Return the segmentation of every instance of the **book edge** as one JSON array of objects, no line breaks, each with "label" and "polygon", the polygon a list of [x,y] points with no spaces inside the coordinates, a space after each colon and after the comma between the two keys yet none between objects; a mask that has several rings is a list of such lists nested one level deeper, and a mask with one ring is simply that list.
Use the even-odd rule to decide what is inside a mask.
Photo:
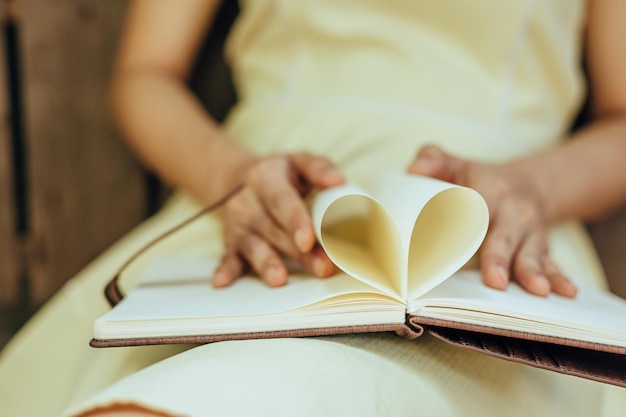
[{"label": "book edge", "polygon": [[208,335],[178,336],[149,337],[141,338],[107,339],[97,339],[93,338],[89,343],[91,347],[97,348],[118,347],[151,345],[174,344],[200,344],[224,341],[257,339],[276,338],[292,338],[322,336],[359,333],[387,332],[391,331],[409,340],[413,340],[422,335],[423,331],[420,327],[411,327],[403,323],[392,323],[388,324],[348,326],[286,330],[277,331],[257,332]]},{"label": "book edge", "polygon": [[519,330],[514,330],[504,329],[482,325],[471,324],[448,320],[417,316],[410,316],[407,320],[410,326],[417,328],[424,327],[428,328],[431,326],[443,328],[453,329],[488,335],[507,337],[535,342],[540,342],[576,348],[622,355],[626,355],[626,347],[612,345],[560,337],[533,333]]}]

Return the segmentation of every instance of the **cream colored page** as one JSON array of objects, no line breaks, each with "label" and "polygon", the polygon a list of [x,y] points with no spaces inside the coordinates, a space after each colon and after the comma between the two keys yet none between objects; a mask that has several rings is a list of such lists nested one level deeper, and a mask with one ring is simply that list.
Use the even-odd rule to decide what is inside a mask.
[{"label": "cream colored page", "polygon": [[345,294],[358,293],[376,293],[373,289],[343,274],[327,279],[322,279],[305,275],[294,275],[290,277],[289,284],[278,288],[271,288],[257,278],[243,277],[227,288],[217,289],[212,287],[210,279],[217,262],[211,260],[186,259],[163,259],[152,265],[139,287],[130,291],[125,300],[103,316],[97,321],[149,320],[212,317],[228,317],[277,314],[314,304],[327,299]]},{"label": "cream colored page", "polygon": [[626,346],[626,301],[607,292],[602,291],[582,282],[576,282],[579,290],[576,298],[572,299],[552,294],[547,297],[539,297],[530,294],[511,282],[505,291],[491,289],[484,285],[479,271],[461,271],[437,287],[409,305],[408,313],[417,315],[516,330],[622,346]]},{"label": "cream colored page", "polygon": [[330,258],[339,268],[355,278],[405,303],[406,299],[406,287],[400,267],[405,256],[396,227],[387,210],[369,194],[351,183],[346,185],[322,191],[314,199],[312,205],[312,216],[318,240]]},{"label": "cream colored page", "polygon": [[368,188],[380,203],[386,207],[396,223],[402,244],[405,249],[402,254],[402,272],[408,292],[407,299],[411,300],[433,288],[442,282],[464,265],[472,256],[481,244],[487,230],[489,218],[486,204],[480,195],[474,190],[434,179],[390,171],[377,176]]}]

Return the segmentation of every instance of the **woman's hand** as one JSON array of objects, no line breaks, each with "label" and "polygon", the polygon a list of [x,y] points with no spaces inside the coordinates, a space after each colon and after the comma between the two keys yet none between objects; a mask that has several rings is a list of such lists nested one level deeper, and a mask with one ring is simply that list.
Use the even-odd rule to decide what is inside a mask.
[{"label": "woman's hand", "polygon": [[575,287],[559,270],[549,257],[547,241],[547,222],[543,195],[520,169],[519,171],[514,164],[499,166],[467,161],[448,155],[436,146],[426,146],[420,150],[408,169],[410,173],[432,177],[472,188],[478,191],[485,198],[490,214],[490,227],[480,251],[481,268],[484,282],[487,286],[498,289],[505,289],[511,277],[530,293],[546,297],[551,291],[564,296],[574,297],[577,291]]},{"label": "woman's hand", "polygon": [[220,211],[223,222],[223,231],[225,246],[225,254],[213,277],[213,286],[218,287],[228,286],[250,268],[269,285],[273,287],[284,285],[287,281],[288,272],[281,255],[285,255],[298,261],[310,272],[320,277],[330,276],[336,268],[316,242],[312,222],[302,198],[314,188],[325,188],[341,184],[346,180],[335,166],[327,159],[306,153],[285,155],[276,155],[257,160],[249,166],[243,179],[245,186],[242,191],[227,202]]}]

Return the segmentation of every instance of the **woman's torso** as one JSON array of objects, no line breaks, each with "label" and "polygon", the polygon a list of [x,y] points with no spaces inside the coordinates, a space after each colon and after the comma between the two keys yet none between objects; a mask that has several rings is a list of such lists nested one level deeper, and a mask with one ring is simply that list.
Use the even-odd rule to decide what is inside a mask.
[{"label": "woman's torso", "polygon": [[404,167],[423,143],[437,143],[462,156],[490,161],[501,161],[549,146],[559,140],[572,122],[584,93],[580,62],[580,50],[585,4],[583,0],[510,0],[434,1],[424,0],[255,0],[242,2],[242,9],[228,42],[227,49],[240,101],[226,122],[229,131],[238,140],[260,153],[306,149],[331,156],[354,180],[366,179],[369,172],[388,167]]}]

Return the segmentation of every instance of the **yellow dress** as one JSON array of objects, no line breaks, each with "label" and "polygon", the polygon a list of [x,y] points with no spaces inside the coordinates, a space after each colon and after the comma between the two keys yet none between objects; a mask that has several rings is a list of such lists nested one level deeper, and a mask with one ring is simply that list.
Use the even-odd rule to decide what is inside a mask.
[{"label": "yellow dress", "polygon": [[[581,37],[585,19],[584,0],[468,0],[250,0],[242,2],[242,10],[226,46],[240,98],[225,124],[232,136],[259,154],[305,149],[330,156],[353,182],[364,181],[373,172],[390,167],[404,169],[421,145],[435,142],[458,156],[498,163],[557,144],[570,125],[585,92],[579,67]],[[227,342],[198,346],[161,346],[97,350],[88,347],[94,319],[109,309],[100,294],[104,283],[136,248],[199,208],[189,197],[178,193],[161,212],[122,239],[75,277],[38,313],[5,349],[0,360],[0,416],[73,415],[95,406],[127,401],[181,416],[269,415],[450,416],[532,415],[537,416],[618,416],[626,410],[624,390],[504,361],[449,346],[428,337],[412,342],[386,334]],[[552,254],[565,273],[605,285],[597,260],[582,227],[573,221],[554,226],[549,236]],[[211,218],[162,244],[135,267],[163,254],[194,256],[220,253],[219,224]]]}]

